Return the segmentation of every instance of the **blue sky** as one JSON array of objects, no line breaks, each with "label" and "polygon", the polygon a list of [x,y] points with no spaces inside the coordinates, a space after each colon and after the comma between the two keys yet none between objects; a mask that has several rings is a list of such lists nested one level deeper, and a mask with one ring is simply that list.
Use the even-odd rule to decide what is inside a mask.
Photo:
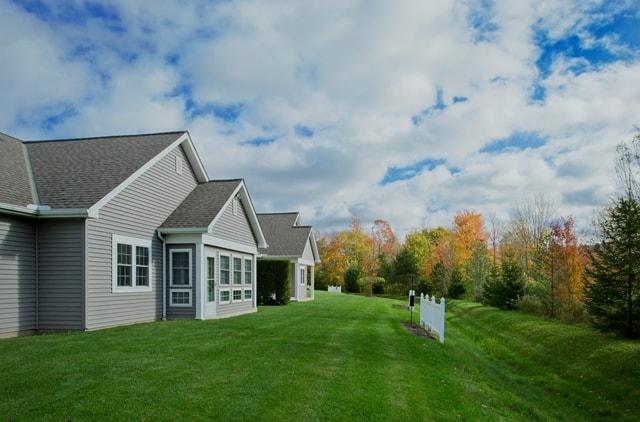
[{"label": "blue sky", "polygon": [[245,178],[258,212],[300,211],[304,222],[323,232],[347,228],[351,216],[357,213],[366,226],[385,218],[400,235],[425,227],[450,226],[455,213],[467,209],[507,220],[514,204],[540,194],[555,202],[558,216],[574,216],[579,226],[589,226],[593,213],[606,202],[614,188],[613,163],[616,144],[630,141],[640,120],[640,3],[636,0],[460,0],[387,2],[363,0],[257,1],[82,1],[8,0],[0,3],[1,101],[0,131],[26,140],[189,130],[211,178]]}]

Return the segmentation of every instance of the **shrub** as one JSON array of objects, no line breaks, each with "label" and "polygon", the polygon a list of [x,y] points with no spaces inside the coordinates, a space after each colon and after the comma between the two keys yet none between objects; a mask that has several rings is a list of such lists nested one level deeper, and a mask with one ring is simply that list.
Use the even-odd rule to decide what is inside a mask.
[{"label": "shrub", "polygon": [[289,276],[290,278],[289,270],[290,266],[288,261],[282,260],[259,260],[257,263],[257,299],[259,305],[285,305],[289,303],[290,297]]},{"label": "shrub", "polygon": [[359,267],[350,267],[345,271],[344,276],[345,288],[346,292],[355,293],[359,292],[359,288],[358,281],[363,275],[363,270]]}]

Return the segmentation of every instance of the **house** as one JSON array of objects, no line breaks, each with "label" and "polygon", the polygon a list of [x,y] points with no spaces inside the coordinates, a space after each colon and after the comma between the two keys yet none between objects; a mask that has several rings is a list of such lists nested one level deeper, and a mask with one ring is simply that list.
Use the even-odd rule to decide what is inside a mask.
[{"label": "house", "polygon": [[0,133],[0,336],[39,331],[88,330],[161,319],[184,318],[206,319],[256,312],[256,259],[260,249],[268,247],[243,179],[210,181],[188,132],[165,133],[80,139],[27,142]]},{"label": "house", "polygon": [[314,299],[315,278],[315,263],[321,262],[312,226],[301,225],[299,213],[295,212],[288,213],[264,213],[258,214],[258,219],[269,246],[268,248],[259,248],[260,255],[258,259],[270,259],[287,260],[290,264],[290,289],[292,301],[302,301]]}]

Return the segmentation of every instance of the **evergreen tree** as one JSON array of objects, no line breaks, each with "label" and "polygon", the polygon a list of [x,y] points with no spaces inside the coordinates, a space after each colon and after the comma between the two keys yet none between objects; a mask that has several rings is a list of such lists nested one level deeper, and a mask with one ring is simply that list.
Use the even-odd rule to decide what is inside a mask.
[{"label": "evergreen tree", "polygon": [[356,293],[359,292],[359,288],[358,281],[364,274],[363,270],[359,267],[353,266],[347,269],[344,274],[344,278],[345,288],[346,292]]},{"label": "evergreen tree", "polygon": [[464,295],[466,291],[466,287],[464,285],[464,277],[462,272],[459,267],[455,267],[452,273],[451,279],[451,283],[448,288],[447,298],[456,299],[460,299]]},{"label": "evergreen tree", "polygon": [[629,338],[640,337],[640,202],[632,195],[627,195],[616,200],[613,205],[603,211],[596,223],[600,242],[589,253],[591,262],[586,271],[585,290],[585,303],[590,319],[594,326],[603,331],[615,332]]},{"label": "evergreen tree", "polygon": [[500,267],[493,266],[490,271],[486,281],[483,287],[484,293],[483,303],[503,309],[515,309],[519,300],[524,295],[524,275],[522,267],[512,256],[506,256],[503,260]]},{"label": "evergreen tree", "polygon": [[432,270],[430,275],[431,285],[434,290],[437,290],[437,292],[441,297],[445,296],[447,285],[447,272],[443,262],[439,260],[434,266]]},{"label": "evergreen tree", "polygon": [[393,274],[394,281],[401,285],[403,290],[409,290],[416,287],[415,284],[418,279],[418,265],[416,259],[409,249],[403,248],[395,257],[392,264]]}]

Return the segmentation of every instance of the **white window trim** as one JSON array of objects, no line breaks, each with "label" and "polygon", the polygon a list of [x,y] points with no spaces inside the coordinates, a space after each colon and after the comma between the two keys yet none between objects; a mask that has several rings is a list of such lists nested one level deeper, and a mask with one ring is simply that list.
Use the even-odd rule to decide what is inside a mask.
[{"label": "white window trim", "polygon": [[[171,288],[169,296],[170,296],[170,306],[175,307],[191,307],[192,305],[192,291],[191,289],[183,288],[174,288],[176,289]],[[179,303],[174,303],[173,300],[173,294],[174,292],[179,293],[188,293],[189,300],[189,304]]]},{"label": "white window trim", "polygon": [[302,285],[306,285],[307,283],[307,279],[306,281],[307,275],[307,267],[305,266],[300,266],[300,277],[299,284]]},{"label": "white window trim", "polygon": [[[253,257],[251,257],[247,258],[246,255],[243,259],[243,271],[242,278],[245,285],[252,285],[253,283],[253,274],[254,272]],[[249,262],[251,266],[251,270],[250,275],[251,273],[251,278],[250,280],[246,280],[247,273],[246,266],[247,262]]]},{"label": "white window trim", "polygon": [[[170,260],[169,270],[170,286],[180,288],[192,287],[192,249],[169,249],[169,262]],[[185,285],[186,284],[174,284],[173,275],[173,256],[174,252],[187,252],[189,257],[189,277],[188,275],[189,284]]]},{"label": "white window trim", "polygon": [[[243,288],[242,299],[244,301],[252,301],[253,299],[253,289],[251,288],[245,288],[244,290]],[[246,292],[250,292],[251,293],[251,297],[248,298],[245,296]]]},{"label": "white window trim", "polygon": [[[152,269],[153,265],[152,244],[151,240],[148,240],[113,234],[112,235],[112,293],[127,293],[150,292],[152,291]],[[117,281],[118,268],[117,257],[117,244],[124,244],[132,246],[132,286],[118,286]],[[149,263],[148,268],[149,286],[135,286],[136,270],[136,254],[135,246],[148,248],[149,254]]]},{"label": "white window trim", "polygon": [[[218,269],[217,273],[218,277],[216,284],[222,287],[229,287],[233,285],[233,265],[232,254],[220,253],[218,257],[218,263],[217,265]],[[222,271],[222,258],[224,257],[228,258],[228,266],[226,269],[228,273],[228,284],[223,284],[221,275]]]},{"label": "white window trim", "polygon": [[[244,268],[243,264],[244,258],[242,255],[237,254],[232,256],[232,260],[231,265],[232,269],[231,273],[231,286],[240,286],[243,284],[244,272]],[[239,273],[240,275],[239,283],[236,283],[235,279],[236,273]],[[239,260],[240,265],[238,270],[235,268],[236,260]]]},{"label": "white window trim", "polygon": [[[223,288],[218,290],[218,303],[221,304],[227,304],[231,303],[232,299],[232,292],[230,288]],[[222,292],[226,292],[229,293],[229,300],[225,301],[222,301],[220,298]]]},{"label": "white window trim", "polygon": [[[244,293],[242,288],[233,288],[235,289],[231,289],[231,293],[230,298],[232,303],[236,303],[244,301]],[[236,292],[240,292],[240,297],[239,299],[235,299],[234,297],[234,293]]]}]

